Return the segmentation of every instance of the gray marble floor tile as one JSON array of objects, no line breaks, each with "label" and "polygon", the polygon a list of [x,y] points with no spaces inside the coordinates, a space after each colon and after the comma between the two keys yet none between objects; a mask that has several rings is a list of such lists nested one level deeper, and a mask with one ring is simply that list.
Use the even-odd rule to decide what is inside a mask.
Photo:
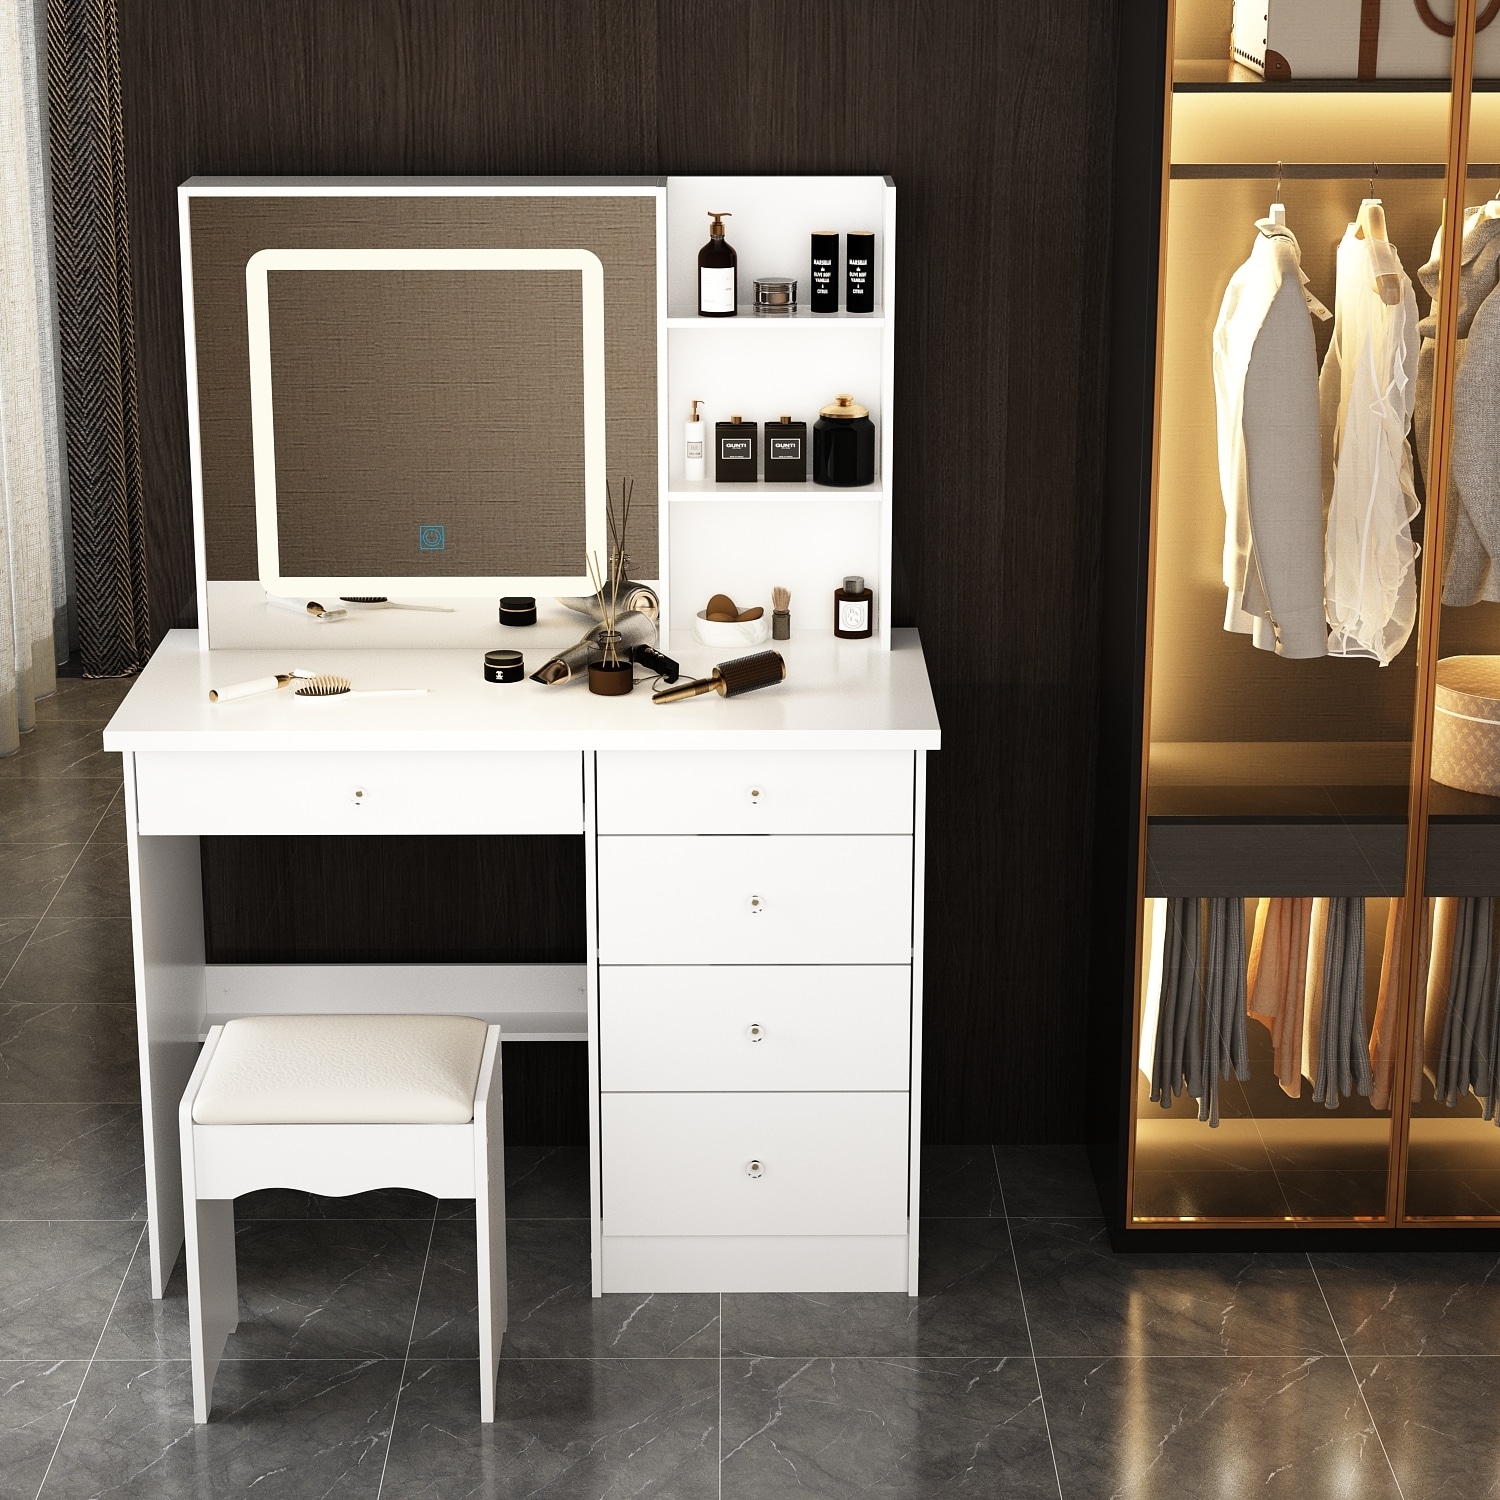
[{"label": "gray marble floor tile", "polygon": [[0,863],[0,910],[8,920],[30,918],[34,921],[46,913],[61,890],[65,879],[86,846],[83,841],[46,843],[16,842],[6,845]]},{"label": "gray marble floor tile", "polygon": [[90,722],[39,719],[35,728],[22,736],[18,752],[0,760],[0,778],[95,778],[120,782],[122,762],[119,752],[105,752],[102,747],[101,726]]},{"label": "gray marble floor tile", "polygon": [[137,1219],[144,1218],[146,1202],[141,1118],[138,1106],[124,1103],[74,1103],[54,1104],[0,1104],[0,1219]]},{"label": "gray marble floor tile", "polygon": [[129,1222],[75,1221],[46,1223],[0,1222],[0,1359],[87,1359],[93,1355],[136,1248],[144,1249],[142,1224]]},{"label": "gray marble floor tile", "polygon": [[1169,1497],[1211,1497],[1215,1500],[1305,1500],[1309,1497],[1356,1496],[1361,1500],[1399,1500],[1399,1492],[1347,1361],[1341,1356],[1301,1358],[1185,1358],[1039,1359],[1038,1366],[1065,1500],[1165,1500]]},{"label": "gray marble floor tile", "polygon": [[60,1445],[42,1500],[103,1496],[152,1500],[203,1500],[207,1497],[250,1495],[286,1500],[356,1500],[377,1496],[401,1372],[400,1361],[225,1361],[218,1369],[211,1420],[199,1428],[192,1420],[190,1365],[186,1362],[94,1362]]},{"label": "gray marble floor tile", "polygon": [[1378,1359],[1355,1358],[1352,1364],[1406,1500],[1492,1500],[1500,1495],[1500,1427],[1494,1416],[1500,1405],[1500,1361],[1488,1357],[1385,1357]]},{"label": "gray marble floor tile", "polygon": [[1350,1355],[1500,1355],[1500,1255],[1495,1252],[1438,1252],[1368,1253],[1311,1256],[1313,1265]]},{"label": "gray marble floor tile", "polygon": [[1004,1212],[992,1146],[923,1146],[921,1153],[920,1210],[923,1217],[1004,1217]]},{"label": "gray marble floor tile", "polygon": [[527,1360],[503,1362],[497,1385],[497,1421],[490,1427],[478,1422],[477,1366],[466,1360],[408,1364],[381,1500],[505,1500],[526,1495],[554,1500],[621,1500],[634,1495],[660,1500],[717,1500],[719,1381],[717,1360]]},{"label": "gray marble floor tile", "polygon": [[[588,1221],[518,1219],[507,1226],[509,1325],[501,1351],[507,1358],[630,1357],[716,1357],[719,1351],[719,1296],[715,1294],[613,1294],[592,1298]],[[412,1343],[413,1359],[478,1358],[477,1287],[474,1222],[449,1219],[435,1226]]]},{"label": "gray marble floor tile", "polygon": [[118,788],[109,780],[97,778],[44,781],[20,777],[0,779],[0,844],[23,843],[86,843],[100,825],[109,806],[118,797]]},{"label": "gray marble floor tile", "polygon": [[1339,1353],[1340,1345],[1317,1282],[1301,1254],[1152,1253],[1115,1255],[1100,1221],[1031,1219],[1010,1221],[1035,1351],[1040,1355],[1176,1354],[1295,1355]]},{"label": "gray marble floor tile", "polygon": [[153,1299],[150,1286],[150,1259],[144,1242],[130,1267],[110,1314],[96,1358],[147,1362],[190,1358],[188,1302],[184,1257],[180,1254],[162,1299]]},{"label": "gray marble floor tile", "polygon": [[226,1358],[399,1358],[405,1355],[431,1228],[423,1221],[311,1221],[249,1221],[239,1226],[236,1237],[241,1322],[226,1346]]},{"label": "gray marble floor tile", "polygon": [[1029,1355],[1031,1346],[1005,1220],[923,1220],[920,1245],[919,1297],[895,1293],[726,1294],[724,1298],[724,1353],[784,1357],[910,1356],[980,1357]]},{"label": "gray marble floor tile", "polygon": [[48,913],[51,917],[112,917],[128,919],[130,915],[127,851],[124,843],[110,843],[94,840],[87,845],[67,877]]},{"label": "gray marble floor tile", "polygon": [[589,1154],[586,1147],[522,1147],[507,1147],[506,1156],[507,1215],[511,1218],[588,1218],[590,1214],[589,1199]]},{"label": "gray marble floor tile", "polygon": [[39,1361],[0,1365],[0,1500],[35,1500],[87,1368],[87,1361]]},{"label": "gray marble floor tile", "polygon": [[36,716],[38,724],[76,722],[102,729],[134,684],[135,677],[104,679],[58,678],[57,692],[36,702]]},{"label": "gray marble floor tile", "polygon": [[995,1151],[1007,1215],[1014,1217],[1095,1217],[1101,1210],[1086,1151],[1082,1146],[1010,1146],[996,1146]]},{"label": "gray marble floor tile", "polygon": [[127,917],[73,917],[57,914],[56,903],[51,914],[37,923],[31,939],[0,987],[0,998],[9,1003],[135,1004],[135,992],[131,922]]},{"label": "gray marble floor tile", "polygon": [[913,1497],[949,1494],[1056,1499],[1057,1484],[1034,1367],[1029,1359],[992,1360],[726,1359],[724,1366],[722,1500],[754,1500],[792,1494],[860,1500],[869,1495]]},{"label": "gray marble floor tile", "polygon": [[7,1004],[0,996],[0,1102],[139,1102],[140,1078],[134,1007],[115,1005],[53,1004],[49,1005]]},{"label": "gray marble floor tile", "polygon": [[418,1219],[426,1222],[433,1219],[436,1201],[431,1195],[408,1189],[392,1188],[339,1197],[324,1196],[291,1189],[267,1189],[243,1195],[236,1200],[235,1213],[238,1222],[267,1219],[309,1220],[386,1219]]}]

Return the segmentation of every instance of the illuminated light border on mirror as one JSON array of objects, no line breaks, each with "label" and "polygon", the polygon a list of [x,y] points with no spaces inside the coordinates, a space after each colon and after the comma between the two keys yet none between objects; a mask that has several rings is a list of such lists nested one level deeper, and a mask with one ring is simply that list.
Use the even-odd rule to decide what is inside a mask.
[{"label": "illuminated light border on mirror", "polygon": [[442,598],[513,592],[547,595],[592,593],[588,574],[550,577],[372,577],[282,576],[279,551],[269,310],[267,272],[286,270],[576,270],[581,276],[582,308],[585,555],[608,556],[607,517],[603,266],[596,254],[582,249],[264,249],[253,255],[246,264],[246,284],[259,583],[270,593],[283,596],[372,595]]}]

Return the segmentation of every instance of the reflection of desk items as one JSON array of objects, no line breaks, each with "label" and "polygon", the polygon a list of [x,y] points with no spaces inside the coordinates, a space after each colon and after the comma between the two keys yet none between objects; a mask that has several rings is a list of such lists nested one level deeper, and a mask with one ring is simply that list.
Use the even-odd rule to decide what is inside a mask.
[{"label": "reflection of desk items", "polygon": [[383,596],[341,596],[340,603],[354,607],[358,610],[367,609],[380,609],[403,610],[428,613],[454,613],[453,606],[431,605],[395,601]]},{"label": "reflection of desk items", "polygon": [[325,605],[316,600],[299,597],[288,597],[267,593],[265,602],[270,606],[322,622],[332,622],[346,618],[349,611],[339,605]]},{"label": "reflection of desk items", "polygon": [[[287,1012],[469,1014],[504,1027],[507,1050],[532,1040],[587,1042],[594,1291],[915,1291],[921,1120],[921,875],[926,751],[938,747],[937,721],[915,632],[895,632],[871,610],[872,639],[836,642],[821,608],[758,685],[791,671],[795,691],[740,690],[743,650],[694,642],[691,616],[715,592],[770,602],[772,586],[826,600],[827,583],[856,571],[891,591],[894,188],[880,178],[734,179],[749,274],[788,266],[803,237],[822,222],[878,223],[885,256],[874,263],[875,311],[864,318],[697,319],[696,245],[726,180],[196,181],[182,190],[190,432],[201,633],[172,632],[106,730],[106,748],[123,753],[154,1291],[160,1296],[183,1236],[176,1109],[203,1036],[234,1017]],[[253,913],[246,930],[273,930],[261,921],[278,896],[257,872],[278,858],[269,840],[457,835],[482,842],[522,834],[583,839],[582,963],[215,962],[202,870],[218,881],[210,914]],[[684,477],[680,419],[692,391],[721,387],[727,411],[807,411],[851,388],[873,412],[879,444],[875,483],[859,491]],[[584,576],[590,551],[616,564],[604,475],[638,478],[627,560],[614,573],[615,655],[646,673],[694,679],[694,695],[737,698],[661,715],[646,692],[605,704],[581,691],[500,690],[477,669],[485,652],[519,645],[545,683],[574,681],[602,653],[603,607]],[[347,878],[297,897],[310,928],[332,931],[369,895],[394,896],[387,952],[416,951],[402,923],[431,849],[362,861],[341,850]],[[379,688],[425,686],[418,696],[291,709],[273,692],[221,707],[204,700],[215,682],[238,685],[309,659],[324,673]],[[445,891],[457,944],[499,925],[512,893]],[[266,606],[266,592],[308,600],[386,599],[427,609],[352,606],[340,630]],[[685,937],[666,953],[631,904],[609,893],[645,891]],[[484,247],[567,250],[568,264],[536,265],[498,260]],[[496,601],[540,599],[537,623],[501,629]],[[609,288],[604,304],[591,301],[589,255]]]}]

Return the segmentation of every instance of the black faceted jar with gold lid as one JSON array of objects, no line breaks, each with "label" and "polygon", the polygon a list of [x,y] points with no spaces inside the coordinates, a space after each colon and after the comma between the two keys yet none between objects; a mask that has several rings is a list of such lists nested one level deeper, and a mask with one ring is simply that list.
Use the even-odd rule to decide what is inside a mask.
[{"label": "black faceted jar with gold lid", "polygon": [[875,428],[866,408],[855,403],[851,395],[841,394],[830,404],[823,407],[814,428],[813,479],[815,483],[836,487],[851,487],[873,484],[875,476]]}]

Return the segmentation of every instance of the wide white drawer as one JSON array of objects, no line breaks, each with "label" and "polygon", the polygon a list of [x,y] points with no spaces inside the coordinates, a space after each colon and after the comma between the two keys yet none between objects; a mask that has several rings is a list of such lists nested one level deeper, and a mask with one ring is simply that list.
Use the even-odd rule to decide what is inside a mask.
[{"label": "wide white drawer", "polygon": [[599,1020],[601,1087],[607,1091],[897,1091],[909,1088],[911,968],[894,966],[673,967],[600,967]]},{"label": "wide white drawer", "polygon": [[905,1233],[907,1223],[909,1096],[905,1093],[836,1094],[776,1093],[772,1094],[604,1094],[601,1100],[603,1232],[609,1235],[873,1235]]},{"label": "wide white drawer", "polygon": [[142,834],[519,834],[582,832],[582,762],[580,753],[253,752],[137,753],[135,763],[139,829]]},{"label": "wide white drawer", "polygon": [[743,752],[600,752],[597,757],[598,830],[605,834],[748,833],[909,833],[913,830],[914,759],[911,751],[765,751]]},{"label": "wide white drawer", "polygon": [[912,937],[912,839],[899,836],[650,837],[618,836],[598,839],[600,962],[619,964],[682,964],[910,963]]}]

